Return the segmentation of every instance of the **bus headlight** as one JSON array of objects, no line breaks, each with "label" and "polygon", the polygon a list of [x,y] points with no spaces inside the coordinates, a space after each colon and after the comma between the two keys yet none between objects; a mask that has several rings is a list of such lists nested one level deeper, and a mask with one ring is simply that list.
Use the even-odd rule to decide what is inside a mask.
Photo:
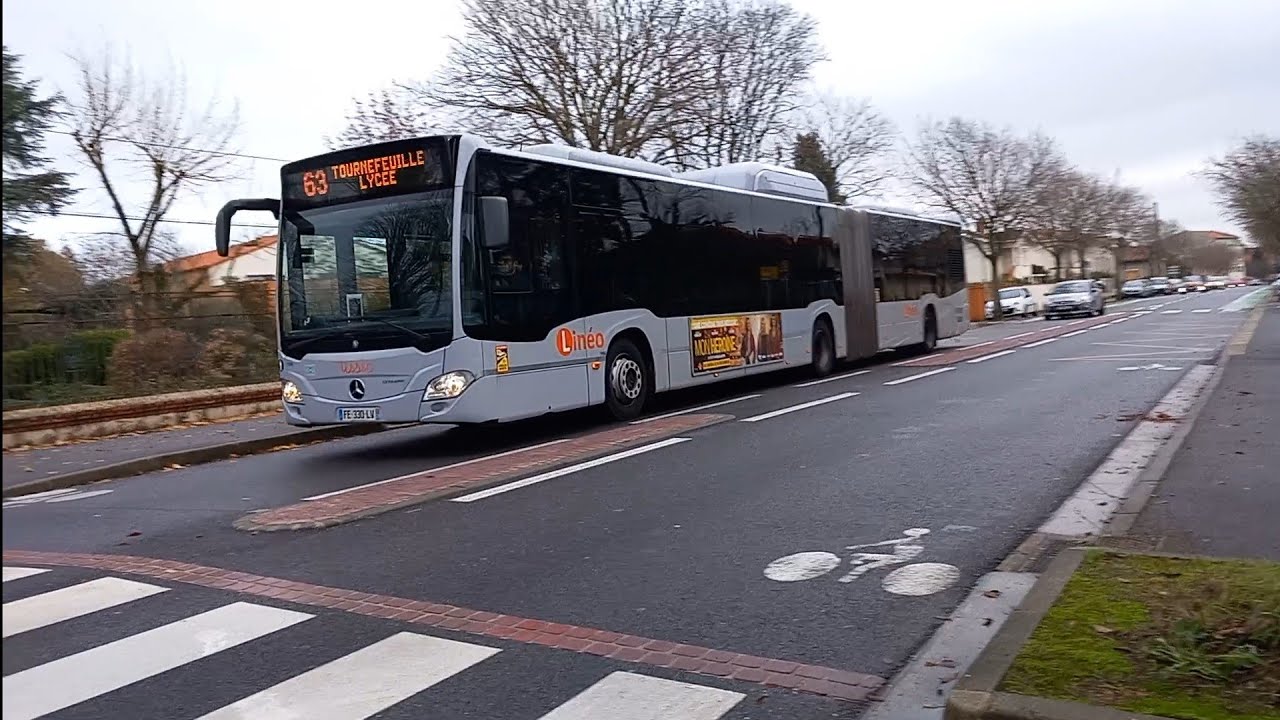
[{"label": "bus headlight", "polygon": [[429,382],[423,397],[423,401],[432,400],[451,399],[460,396],[474,379],[474,375],[466,370],[459,370],[440,375]]},{"label": "bus headlight", "polygon": [[282,400],[286,403],[299,404],[303,402],[303,397],[301,392],[297,385],[291,381],[284,381],[282,384]]}]

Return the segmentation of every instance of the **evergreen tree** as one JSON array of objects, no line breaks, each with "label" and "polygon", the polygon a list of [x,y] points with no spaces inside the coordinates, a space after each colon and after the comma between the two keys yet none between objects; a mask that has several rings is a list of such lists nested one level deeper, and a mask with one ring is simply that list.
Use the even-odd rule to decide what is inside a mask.
[{"label": "evergreen tree", "polygon": [[836,169],[829,158],[816,132],[797,134],[792,150],[792,165],[795,169],[813,174],[826,186],[831,203],[842,204],[847,200],[840,190]]},{"label": "evergreen tree", "polygon": [[35,81],[23,81],[19,65],[20,58],[4,46],[3,54],[3,253],[5,261],[24,258],[34,245],[20,226],[36,213],[56,212],[67,203],[76,191],[69,186],[69,174],[49,169],[50,160],[43,156],[45,132],[59,115],[62,98],[57,95],[39,99]]}]

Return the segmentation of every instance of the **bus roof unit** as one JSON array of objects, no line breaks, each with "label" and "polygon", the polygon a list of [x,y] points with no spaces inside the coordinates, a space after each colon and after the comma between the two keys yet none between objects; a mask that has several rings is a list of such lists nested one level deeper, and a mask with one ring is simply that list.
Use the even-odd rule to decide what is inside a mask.
[{"label": "bus roof unit", "polygon": [[541,144],[521,149],[527,153],[562,159],[585,164],[616,168],[665,177],[673,177],[672,171],[665,166],[637,159],[613,155],[601,152],[555,144]]},{"label": "bus roof unit", "polygon": [[741,162],[706,169],[677,173],[675,178],[717,185],[730,188],[797,198],[826,203],[830,201],[827,189],[815,175],[789,168],[757,162]]}]

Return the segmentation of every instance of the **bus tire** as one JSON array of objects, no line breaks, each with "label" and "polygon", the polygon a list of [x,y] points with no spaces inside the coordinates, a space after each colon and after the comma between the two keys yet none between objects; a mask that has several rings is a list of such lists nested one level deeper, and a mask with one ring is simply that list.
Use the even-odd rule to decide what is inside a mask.
[{"label": "bus tire", "polygon": [[633,420],[641,415],[652,392],[653,382],[648,360],[642,351],[628,338],[623,337],[615,340],[610,346],[607,356],[605,382],[605,402],[608,410],[615,419],[623,421]]},{"label": "bus tire", "polygon": [[812,335],[812,368],[813,374],[819,377],[825,377],[833,372],[835,365],[835,351],[834,342],[829,322],[824,318],[819,318],[814,324]]},{"label": "bus tire", "polygon": [[933,306],[929,305],[926,309],[924,316],[923,341],[920,345],[920,350],[924,353],[931,353],[936,349],[938,338],[938,332],[936,315]]}]

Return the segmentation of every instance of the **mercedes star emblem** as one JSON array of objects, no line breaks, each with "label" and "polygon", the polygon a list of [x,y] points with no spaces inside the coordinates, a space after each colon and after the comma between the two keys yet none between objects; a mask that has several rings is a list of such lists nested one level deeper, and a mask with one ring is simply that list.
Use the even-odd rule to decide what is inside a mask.
[{"label": "mercedes star emblem", "polygon": [[366,393],[366,389],[364,383],[359,379],[353,379],[349,386],[349,392],[352,398],[356,400],[362,399]]}]

